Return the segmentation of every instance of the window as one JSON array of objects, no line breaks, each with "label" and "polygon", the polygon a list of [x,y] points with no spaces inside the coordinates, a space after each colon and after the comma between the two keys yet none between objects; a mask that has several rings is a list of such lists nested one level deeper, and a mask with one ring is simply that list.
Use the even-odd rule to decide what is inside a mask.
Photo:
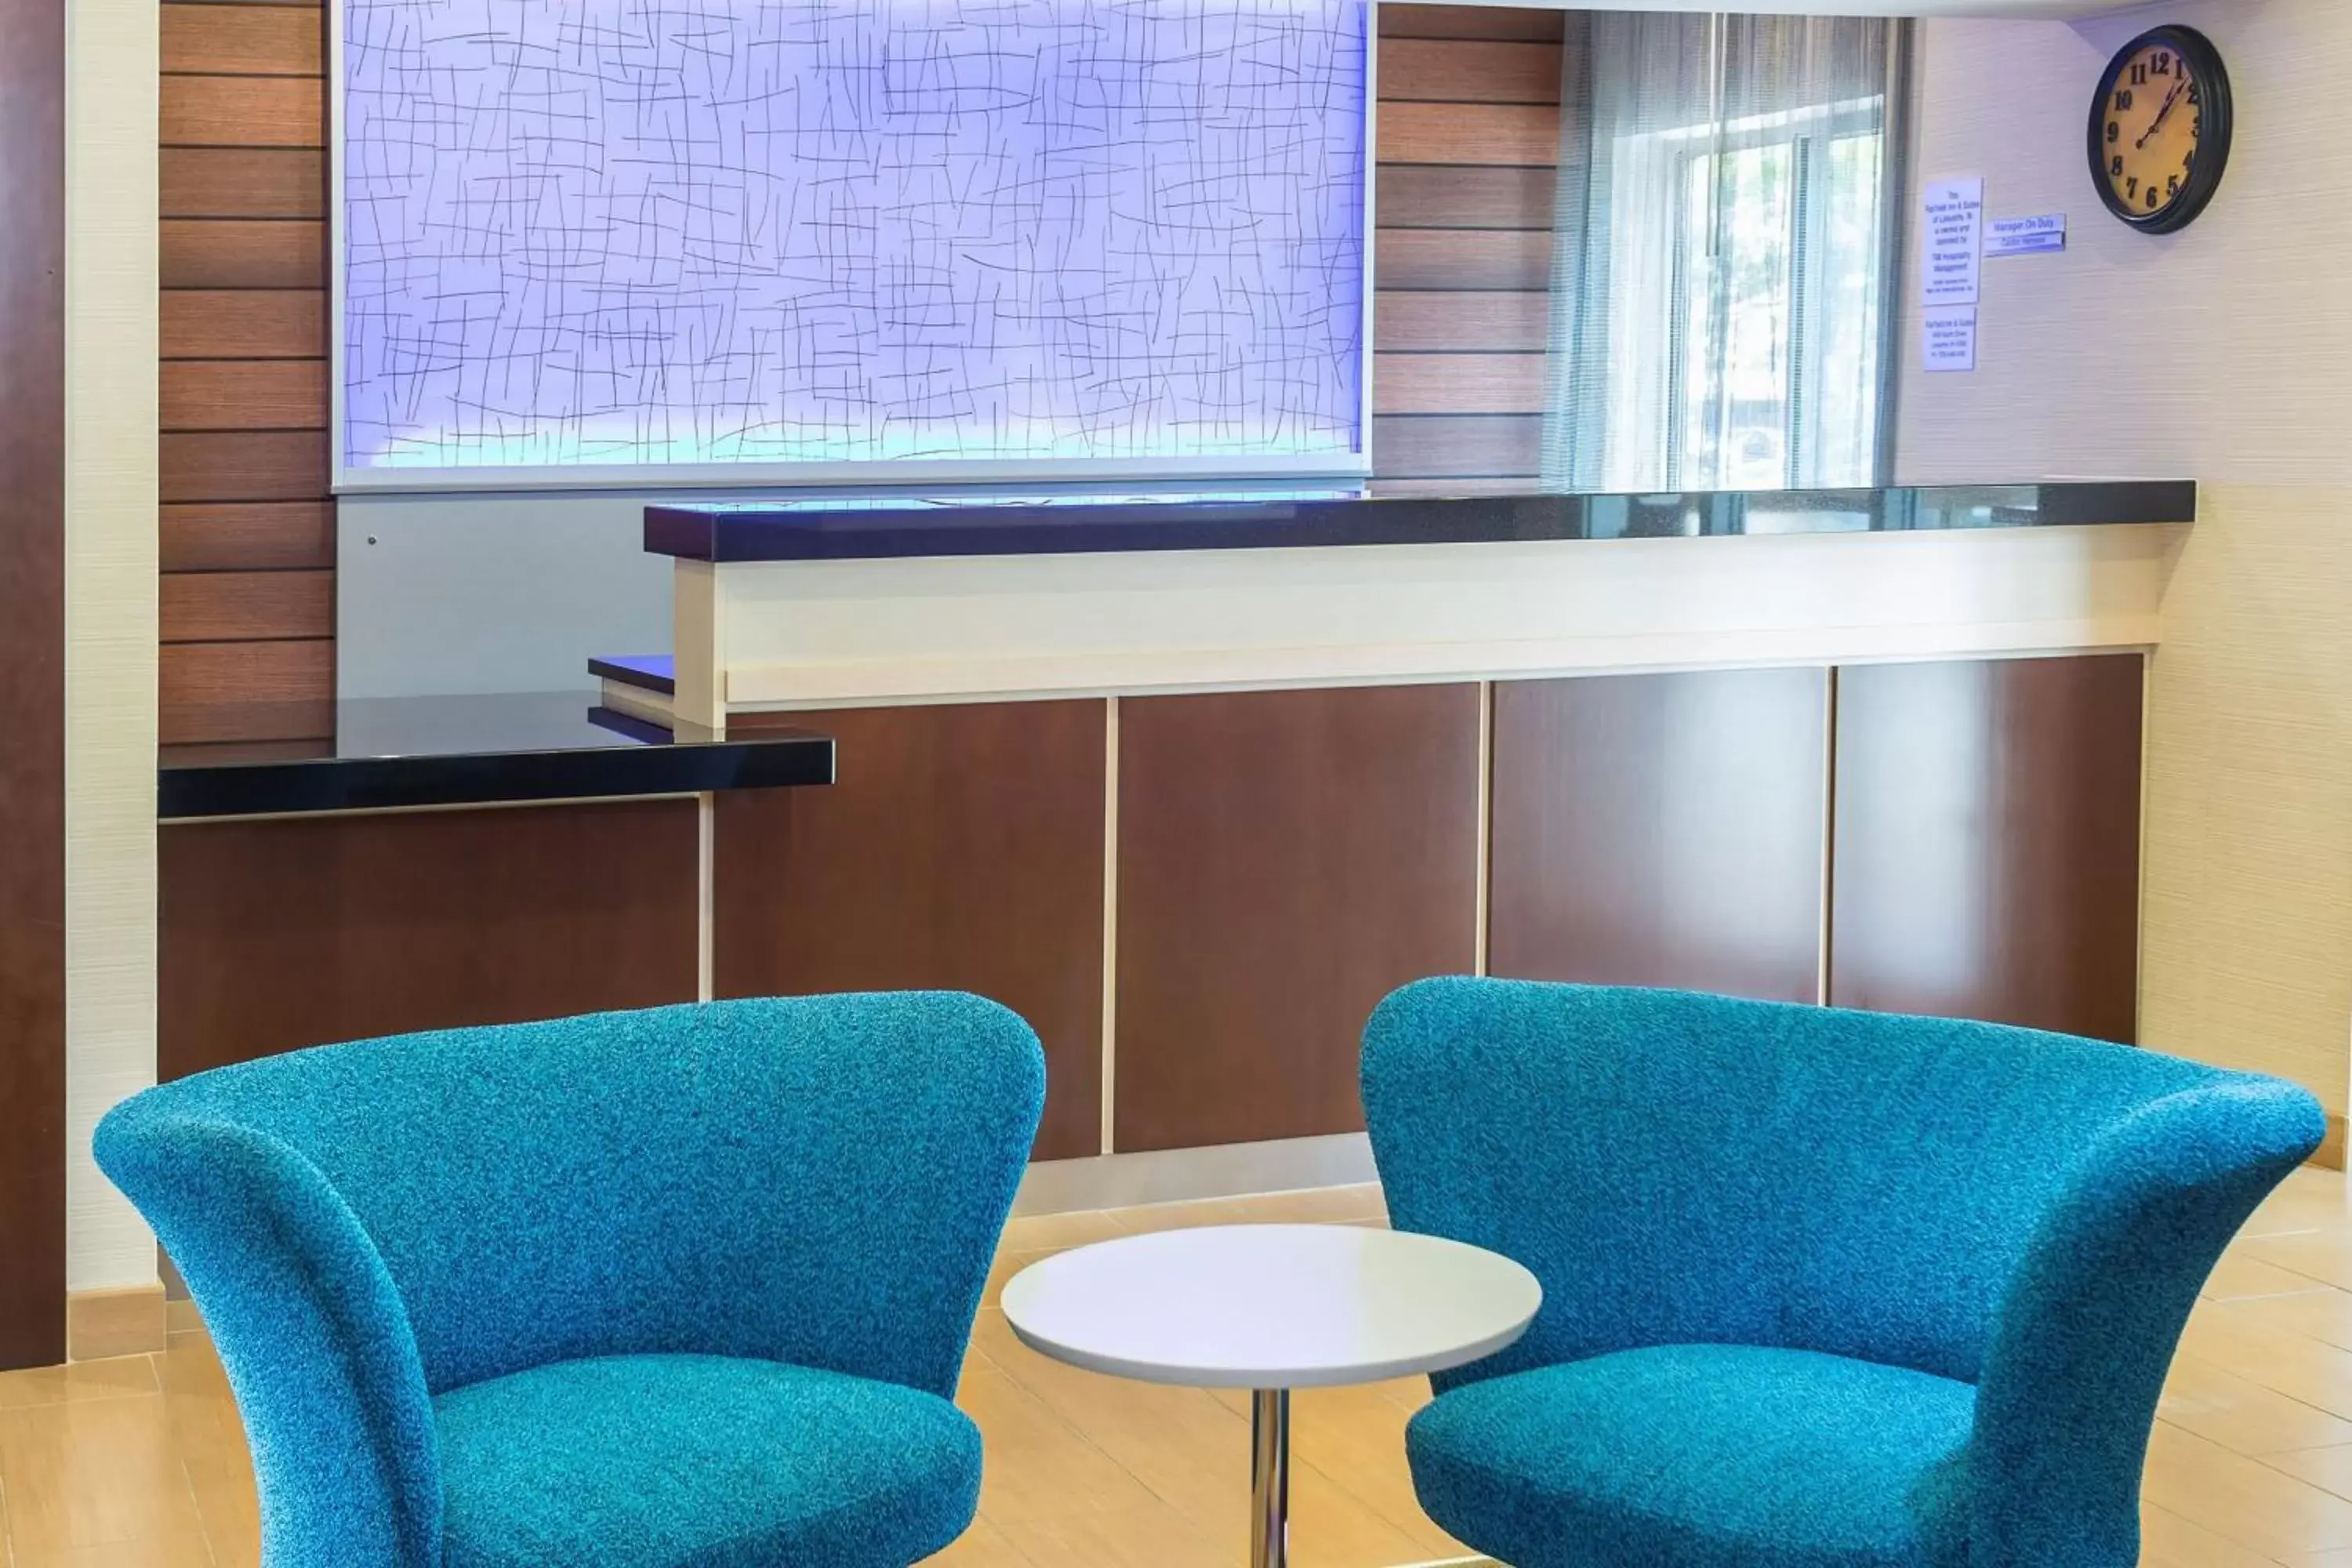
[{"label": "window", "polygon": [[1879,477],[1892,212],[1886,187],[1891,24],[1817,19],[1599,16],[1569,46],[1586,56],[1580,147],[1566,150],[1553,301],[1554,392],[1546,428],[1547,478],[1576,488],[1620,490],[1812,488],[1870,485]]}]

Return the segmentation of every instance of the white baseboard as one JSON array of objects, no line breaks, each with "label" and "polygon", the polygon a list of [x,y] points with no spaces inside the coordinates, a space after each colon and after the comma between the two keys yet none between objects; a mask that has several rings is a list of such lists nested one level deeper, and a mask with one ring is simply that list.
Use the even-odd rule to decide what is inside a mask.
[{"label": "white baseboard", "polygon": [[1032,1163],[1022,1184],[1012,1213],[1021,1216],[1365,1184],[1377,1179],[1368,1139],[1363,1132],[1182,1150],[1113,1154]]}]

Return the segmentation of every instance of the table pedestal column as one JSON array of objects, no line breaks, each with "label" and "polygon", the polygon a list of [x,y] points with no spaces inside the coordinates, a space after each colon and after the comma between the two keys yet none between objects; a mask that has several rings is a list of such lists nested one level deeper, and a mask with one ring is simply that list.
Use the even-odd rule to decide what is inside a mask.
[{"label": "table pedestal column", "polygon": [[1289,1454],[1289,1391],[1260,1389],[1254,1393],[1251,1568],[1286,1568],[1287,1562],[1287,1527]]}]

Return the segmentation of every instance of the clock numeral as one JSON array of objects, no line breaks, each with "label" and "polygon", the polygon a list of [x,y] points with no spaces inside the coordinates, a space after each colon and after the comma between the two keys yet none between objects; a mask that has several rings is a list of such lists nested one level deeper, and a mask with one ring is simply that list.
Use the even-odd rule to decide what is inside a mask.
[{"label": "clock numeral", "polygon": [[2193,171],[2195,167],[2197,155],[2196,151],[2192,149],[2183,157],[2183,171]]},{"label": "clock numeral", "polygon": [[2140,182],[2137,176],[2133,176],[2128,180],[2126,196],[2135,198],[2139,195]]},{"label": "clock numeral", "polygon": [[2187,91],[2187,101],[2193,109],[2200,103],[2200,88],[2192,82]]},{"label": "clock numeral", "polygon": [[2115,121],[2110,121],[2106,127],[2106,141],[2110,145],[2118,143],[2120,140],[2120,123]]},{"label": "clock numeral", "polygon": [[2116,179],[2120,179],[2125,175],[2126,164],[2124,157],[2118,153],[2113,158],[2110,171],[2111,176]]},{"label": "clock numeral", "polygon": [[2146,194],[2146,208],[2152,212],[2158,210],[2160,205],[2159,194],[2151,184]]},{"label": "clock numeral", "polygon": [[2147,85],[2148,80],[2148,68],[2144,64],[2134,64],[2131,68],[2131,77],[2134,87]]},{"label": "clock numeral", "polygon": [[2167,187],[2167,199],[2177,197],[2179,193],[2181,183],[2180,175],[2176,174],[2168,177]]},{"label": "clock numeral", "polygon": [[2170,74],[2173,58],[2170,54],[2159,52],[2156,57],[2152,67],[2155,76],[2167,76]]},{"label": "clock numeral", "polygon": [[2115,107],[2117,112],[2128,111],[2134,107],[2135,96],[2131,89],[2117,89],[2115,98]]}]

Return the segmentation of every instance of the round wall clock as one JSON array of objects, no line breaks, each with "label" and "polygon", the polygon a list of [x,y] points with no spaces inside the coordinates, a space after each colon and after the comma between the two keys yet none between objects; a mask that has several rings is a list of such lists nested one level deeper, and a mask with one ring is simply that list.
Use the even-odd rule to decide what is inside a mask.
[{"label": "round wall clock", "polygon": [[2231,151],[2233,107],[2228,73],[2219,52],[2205,36],[2189,27],[2168,26],[2149,31],[2125,47],[2109,65],[2089,119],[2088,153],[2097,188],[2107,207],[2125,222],[2148,234],[2170,234],[2189,225],[2205,209],[2220,186]]}]

